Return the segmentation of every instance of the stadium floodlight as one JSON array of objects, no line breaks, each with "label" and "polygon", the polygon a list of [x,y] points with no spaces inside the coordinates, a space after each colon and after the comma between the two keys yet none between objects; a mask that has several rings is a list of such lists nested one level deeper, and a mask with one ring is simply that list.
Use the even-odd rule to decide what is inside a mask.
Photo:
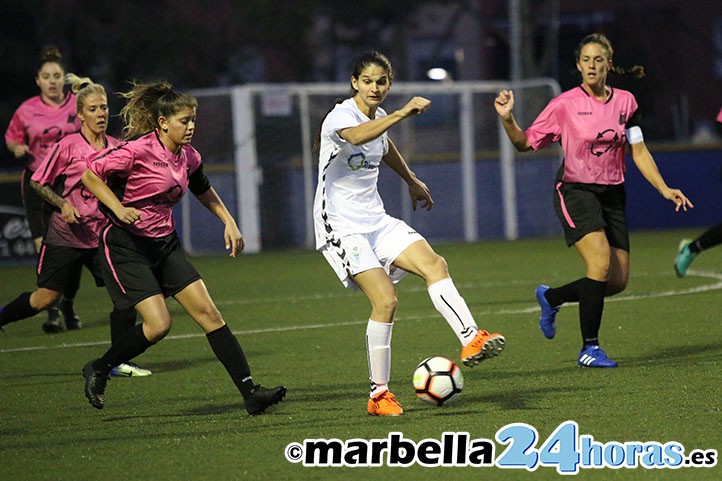
[{"label": "stadium floodlight", "polygon": [[439,67],[432,67],[427,72],[427,77],[432,80],[438,81],[442,81],[450,79],[449,73],[446,69]]}]

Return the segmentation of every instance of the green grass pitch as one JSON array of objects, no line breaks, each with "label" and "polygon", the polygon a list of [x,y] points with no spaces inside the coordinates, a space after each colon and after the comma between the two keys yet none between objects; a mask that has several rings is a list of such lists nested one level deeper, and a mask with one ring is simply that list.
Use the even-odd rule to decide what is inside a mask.
[{"label": "green grass pitch", "polygon": [[[75,306],[86,327],[78,331],[46,336],[40,328],[46,314],[7,326],[0,338],[0,479],[9,481],[38,480],[375,480],[545,480],[562,478],[551,466],[531,471],[490,467],[390,467],[370,468],[306,467],[286,461],[285,446],[308,439],[384,439],[393,430],[412,440],[440,439],[444,432],[469,432],[471,437],[493,440],[497,430],[512,423],[525,423],[537,429],[542,441],[565,420],[578,422],[580,434],[592,435],[597,442],[676,441],[690,449],[722,449],[722,247],[700,255],[687,278],[678,279],[671,268],[678,241],[698,231],[638,232],[632,235],[632,274],[628,290],[606,302],[601,336],[604,348],[621,367],[607,370],[577,368],[580,337],[576,305],[564,306],[558,316],[557,338],[547,341],[537,327],[538,309],[532,292],[539,283],[558,285],[583,276],[583,265],[577,254],[558,238],[434,246],[448,261],[453,278],[481,327],[504,334],[508,345],[503,354],[472,369],[463,367],[466,384],[459,400],[440,409],[415,399],[411,379],[416,363],[430,355],[443,355],[458,361],[459,345],[454,335],[434,309],[419,278],[408,278],[398,285],[399,305],[393,339],[391,387],[407,411],[400,418],[371,418],[365,411],[368,383],[363,333],[370,308],[362,294],[344,290],[320,254],[306,251],[272,252],[238,258],[210,257],[193,259],[222,313],[246,351],[256,380],[266,385],[286,384],[287,399],[263,416],[247,417],[241,398],[196,325],[172,299],[169,303],[174,320],[170,336],[135,360],[154,372],[148,378],[112,379],[107,388],[105,410],[97,411],[84,400],[81,366],[107,349],[109,301],[105,290],[93,287],[86,272]],[[722,480],[722,465],[712,468],[650,469],[582,469],[576,477],[587,480]],[[0,304],[8,301],[24,290],[34,289],[33,266],[0,267]],[[496,442],[496,456],[506,448]]]}]

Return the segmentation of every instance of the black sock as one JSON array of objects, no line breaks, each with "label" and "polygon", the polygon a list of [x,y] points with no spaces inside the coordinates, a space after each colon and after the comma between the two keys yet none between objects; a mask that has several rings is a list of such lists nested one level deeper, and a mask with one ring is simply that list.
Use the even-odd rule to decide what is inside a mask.
[{"label": "black sock", "polygon": [[59,321],[59,309],[57,303],[56,304],[52,306],[47,309],[48,317],[47,321],[45,322],[52,323],[58,323]]},{"label": "black sock", "polygon": [[110,315],[110,331],[111,345],[115,345],[124,334],[134,327],[137,318],[137,314],[134,308],[132,308],[121,310],[114,308]]},{"label": "black sock", "polygon": [[0,313],[0,327],[10,323],[34,316],[41,311],[31,308],[30,301],[31,292],[24,292],[15,299],[6,305]]},{"label": "black sock", "polygon": [[136,357],[144,352],[155,343],[149,341],[143,333],[142,324],[138,324],[121,336],[101,358],[93,362],[93,368],[107,375],[113,367],[126,362]]},{"label": "black sock", "polygon": [[66,320],[71,319],[75,317],[74,305],[73,303],[74,299],[70,298],[70,299],[66,298],[64,294],[63,296],[58,304],[58,308],[63,315]]},{"label": "black sock", "polygon": [[607,282],[597,281],[589,278],[585,278],[580,293],[579,307],[580,325],[584,346],[591,345],[599,345],[598,339],[604,305],[604,299],[607,287]]},{"label": "black sock", "polygon": [[73,305],[74,299],[80,287],[81,276],[82,270],[82,266],[78,266],[78,268],[67,277],[66,283],[63,289],[62,296],[59,305],[60,310],[65,318],[67,319],[75,317],[74,307]]},{"label": "black sock", "polygon": [[705,231],[703,234],[690,244],[689,248],[691,252],[698,254],[703,251],[718,245],[722,243],[722,224],[718,224]]},{"label": "black sock", "polygon": [[245,399],[249,396],[253,389],[253,382],[249,366],[244,353],[237,339],[232,333],[226,324],[224,326],[207,334],[208,341],[213,351],[216,356],[224,366],[238,389]]},{"label": "black sock", "polygon": [[68,276],[62,293],[64,297],[68,299],[72,302],[80,288],[82,270],[82,266],[78,266],[78,268],[70,274]]},{"label": "black sock", "polygon": [[565,285],[555,288],[551,288],[545,292],[545,296],[547,300],[552,307],[557,307],[566,302],[579,302],[580,296],[581,288],[586,278],[582,278]]}]

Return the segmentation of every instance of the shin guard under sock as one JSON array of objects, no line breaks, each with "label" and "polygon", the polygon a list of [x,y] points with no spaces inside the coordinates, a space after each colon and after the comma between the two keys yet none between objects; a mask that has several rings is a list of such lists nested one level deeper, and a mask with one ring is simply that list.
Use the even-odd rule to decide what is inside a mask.
[{"label": "shin guard under sock", "polygon": [[31,292],[24,292],[15,299],[6,305],[2,311],[0,311],[0,327],[10,323],[34,316],[41,311],[31,308],[30,301]]},{"label": "shin guard under sock", "polygon": [[132,308],[121,310],[114,308],[110,315],[110,333],[111,345],[115,345],[122,336],[132,328],[134,327],[137,318],[137,314],[134,308]]},{"label": "shin guard under sock", "polygon": [[581,332],[584,345],[599,345],[598,339],[604,305],[604,299],[607,287],[607,282],[597,281],[589,278],[585,278],[581,290],[579,304],[579,311]]},{"label": "shin guard under sock", "polygon": [[214,331],[207,333],[207,339],[215,355],[224,366],[238,389],[245,399],[249,396],[253,390],[254,385],[249,366],[245,355],[237,339],[232,333],[226,324],[224,326]]}]

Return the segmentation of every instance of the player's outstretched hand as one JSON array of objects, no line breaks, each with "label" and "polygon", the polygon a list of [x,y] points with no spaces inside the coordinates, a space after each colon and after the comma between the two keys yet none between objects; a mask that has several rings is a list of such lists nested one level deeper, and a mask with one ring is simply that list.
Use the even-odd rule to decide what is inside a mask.
[{"label": "player's outstretched hand", "polygon": [[416,96],[411,99],[400,111],[400,112],[404,118],[413,115],[417,115],[422,113],[429,108],[431,101],[427,99],[422,97]]},{"label": "player's outstretched hand", "polygon": [[508,119],[512,112],[514,107],[514,98],[513,91],[509,90],[501,90],[496,97],[494,102],[494,106],[498,115],[503,119]]}]

